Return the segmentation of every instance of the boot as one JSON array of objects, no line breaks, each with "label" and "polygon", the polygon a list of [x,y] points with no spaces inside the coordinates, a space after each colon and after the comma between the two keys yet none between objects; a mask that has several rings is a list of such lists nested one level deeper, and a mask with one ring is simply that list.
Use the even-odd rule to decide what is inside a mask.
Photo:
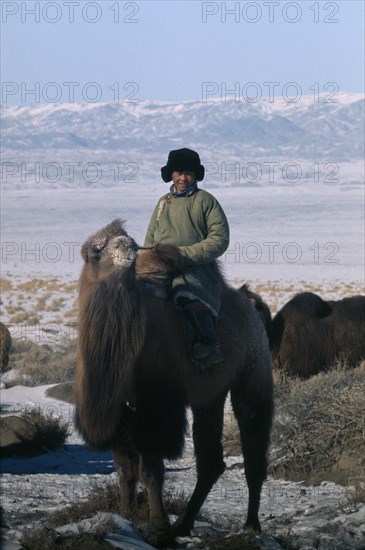
[{"label": "boot", "polygon": [[182,309],[183,313],[191,323],[195,333],[195,343],[193,347],[193,358],[198,361],[203,363],[208,367],[223,361],[223,356],[220,347],[215,325],[214,318],[209,309],[203,304],[201,302],[195,301],[187,304]]}]

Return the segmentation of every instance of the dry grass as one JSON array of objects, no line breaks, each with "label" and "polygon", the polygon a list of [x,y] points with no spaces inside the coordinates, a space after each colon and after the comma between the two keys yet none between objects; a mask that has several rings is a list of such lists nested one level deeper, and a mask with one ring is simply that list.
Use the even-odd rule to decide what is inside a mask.
[{"label": "dry grass", "polygon": [[45,308],[46,311],[59,311],[63,309],[65,303],[65,299],[63,298],[55,298],[50,305]]},{"label": "dry grass", "polygon": [[277,374],[276,387],[276,416],[272,437],[272,465],[269,473],[279,478],[317,482],[328,480],[346,484],[356,482],[365,466],[365,457],[363,453],[363,444],[365,437],[365,368],[361,366],[354,370],[339,364],[326,373],[321,373],[307,380],[281,378]]},{"label": "dry grass", "polygon": [[115,482],[107,481],[93,484],[91,488],[90,493],[86,501],[68,506],[57,511],[49,515],[44,526],[40,529],[28,533],[24,533],[21,540],[22,546],[25,550],[39,550],[44,548],[48,550],[54,550],[58,549],[69,550],[77,549],[87,550],[111,548],[109,544],[102,540],[107,533],[118,531],[118,527],[111,517],[100,523],[92,528],[92,532],[82,532],[82,528],[78,534],[61,534],[55,530],[61,526],[80,522],[81,520],[94,517],[99,512],[104,512],[110,514],[118,512],[120,504],[119,485]]},{"label": "dry grass", "polygon": [[213,534],[209,533],[202,535],[201,540],[194,548],[201,550],[251,550],[267,548],[273,548],[272,544],[275,540],[280,546],[280,548],[288,550],[300,550],[300,546],[298,544],[298,536],[290,529],[288,529],[287,533],[279,536],[272,537],[258,535],[254,531],[249,530],[235,534],[226,535],[222,532]]},{"label": "dry grass", "polygon": [[74,322],[77,318],[77,282],[68,282],[54,277],[38,278],[34,278],[26,280],[15,277],[10,280],[6,279],[1,279],[2,311],[2,321],[8,325],[12,325],[14,335],[18,335],[23,326],[33,327],[37,323],[44,325],[58,322],[61,324],[65,322],[65,318]]},{"label": "dry grass", "polygon": [[76,341],[68,340],[64,341],[58,350],[53,350],[50,346],[44,345],[36,344],[27,340],[13,340],[13,350],[11,356],[11,365],[12,369],[16,369],[17,376],[12,378],[10,382],[7,383],[8,387],[16,385],[34,386],[57,383],[69,382],[75,380],[76,358]]},{"label": "dry grass", "polygon": [[355,505],[363,503],[365,503],[365,481],[363,480],[358,480],[355,484],[353,490],[349,492],[348,497],[349,501],[353,504]]},{"label": "dry grass", "polygon": [[[80,533],[77,537],[68,535],[61,535],[55,530],[59,527],[94,517],[97,513],[102,512],[109,514],[118,513],[120,508],[120,491],[118,481],[107,481],[92,483],[88,497],[84,502],[75,503],[50,514],[47,518],[42,528],[30,533],[25,533],[22,538],[22,548],[29,550],[38,550],[45,548],[52,550],[58,548],[70,550],[74,548],[94,548],[94,546],[87,546],[86,542],[93,545],[95,540],[100,543],[107,532],[117,531],[118,527],[113,522],[107,523],[91,533]],[[186,508],[187,498],[183,493],[173,493],[165,490],[164,497],[165,507],[169,514],[179,514]],[[133,523],[148,525],[148,504],[145,491],[141,491],[138,495],[136,509],[132,519]],[[67,546],[72,542],[76,546]],[[92,538],[81,538],[85,535]],[[84,542],[86,546],[78,546]]]},{"label": "dry grass", "polygon": [[[37,455],[51,450],[55,450],[64,446],[68,433],[68,426],[52,415],[45,415],[38,410],[26,410],[18,420],[16,417],[5,417],[2,421],[1,429],[2,439],[1,453],[3,457],[10,456],[19,456],[24,457]],[[8,422],[13,419],[17,419],[18,423]]]},{"label": "dry grass", "polygon": [[35,451],[41,452],[49,450],[54,450],[64,446],[68,433],[68,429],[67,425],[62,423],[59,419],[50,415],[46,416],[39,411],[35,410],[28,411],[25,411],[22,416],[31,424],[34,429],[34,432],[31,439],[25,442]]},{"label": "dry grass", "polygon": [[[84,502],[76,503],[52,513],[48,518],[45,526],[48,528],[55,528],[66,524],[80,521],[93,516],[99,512],[114,513],[118,513],[120,509],[120,489],[118,481],[108,480],[106,481],[92,483],[88,497]],[[185,508],[188,500],[185,494],[181,493],[174,493],[167,490],[164,493],[164,504],[169,514],[179,515]],[[133,520],[136,524],[147,521],[149,512],[147,498],[145,491],[140,491],[137,496],[137,506],[133,518]]]},{"label": "dry grass", "polygon": [[6,292],[12,291],[13,287],[13,284],[11,280],[1,278],[0,281],[0,285],[1,293]]},{"label": "dry grass", "polygon": [[20,311],[19,313],[19,308],[18,308],[16,313],[9,318],[9,323],[12,325],[26,323],[31,326],[33,326],[40,322],[41,318],[36,314],[34,312]]},{"label": "dry grass", "polygon": [[46,293],[37,299],[37,301],[34,306],[34,309],[38,311],[43,310],[46,308],[47,301],[52,297],[52,295],[47,293]]},{"label": "dry grass", "polygon": [[78,533],[60,533],[53,529],[48,527],[44,527],[36,531],[23,533],[20,541],[22,550],[39,550],[43,549],[50,550],[106,550],[114,548],[111,544],[103,540],[108,532],[117,531],[118,528],[111,518],[105,521],[101,524],[99,524],[97,529],[92,532],[82,531]]},{"label": "dry grass", "polygon": [[44,279],[34,278],[27,281],[22,282],[17,285],[17,290],[29,291],[32,293],[37,290],[48,291],[58,291],[63,289],[63,283],[57,279],[53,278],[49,279],[50,278]]},{"label": "dry grass", "polygon": [[7,314],[9,315],[13,315],[20,311],[24,311],[23,308],[19,308],[19,306],[15,306],[9,305],[7,307],[6,305]]},{"label": "dry grass", "polygon": [[249,532],[245,533],[227,536],[225,535],[207,535],[203,536],[200,542],[196,544],[196,549],[207,550],[260,550],[261,546],[258,540],[255,541],[255,534]]},{"label": "dry grass", "polygon": [[[325,300],[333,299],[338,300],[344,297],[359,294],[364,294],[364,288],[361,283],[351,282],[342,283],[336,282],[326,285],[325,289],[320,285],[303,280],[296,281],[292,283],[279,280],[269,280],[264,282],[260,280],[254,280],[250,281],[250,289],[257,292],[268,305],[273,315],[288,301],[299,292],[313,292],[318,294]],[[248,281],[238,278],[230,282],[235,287],[239,287]]]},{"label": "dry grass", "polygon": [[102,482],[92,484],[88,497],[84,502],[76,503],[61,509],[51,514],[48,518],[45,526],[48,528],[55,528],[67,524],[80,521],[93,516],[98,512],[114,513],[118,513],[120,506],[119,484],[115,482],[107,480]]},{"label": "dry grass", "polygon": [[[275,415],[271,441],[271,445],[269,474],[279,479],[302,481],[315,484],[324,481],[333,481],[341,484],[357,486],[358,498],[364,498],[365,489],[360,483],[365,467],[365,456],[363,452],[365,436],[365,361],[357,369],[349,368],[342,364],[338,364],[330,370],[306,380],[285,378],[275,371]],[[226,414],[223,438],[225,454],[233,456],[241,454],[239,431],[232,413]]]},{"label": "dry grass", "polygon": [[[256,534],[252,531],[249,530],[242,533],[229,535],[219,534],[214,535],[210,534],[203,535],[200,542],[196,544],[195,548],[201,550],[251,550],[267,548],[273,548],[272,543],[272,539],[264,538]],[[291,529],[286,534],[272,538],[279,544],[280,544],[280,548],[287,550],[300,550],[300,546],[298,544],[298,537]],[[277,549],[279,546],[275,545]]]},{"label": "dry grass", "polygon": [[78,309],[75,307],[72,308],[64,313],[64,318],[66,319],[70,318],[71,319],[77,319],[78,315]]}]

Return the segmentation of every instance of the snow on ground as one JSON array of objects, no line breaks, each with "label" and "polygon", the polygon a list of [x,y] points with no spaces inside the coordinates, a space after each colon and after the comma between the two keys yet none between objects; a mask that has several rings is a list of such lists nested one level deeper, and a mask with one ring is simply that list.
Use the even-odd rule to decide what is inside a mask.
[{"label": "snow on ground", "polygon": [[[81,439],[73,430],[72,422],[73,406],[47,397],[45,393],[50,386],[31,388],[16,386],[2,391],[2,407],[6,414],[18,412],[26,407],[33,406],[45,413],[59,416],[70,425],[70,434],[64,449],[26,459],[10,458],[2,460],[2,505],[7,513],[8,529],[2,532],[7,541],[15,541],[23,530],[32,529],[40,526],[46,515],[69,504],[86,499],[93,485],[106,479],[116,479],[111,452],[93,452],[85,448]],[[342,487],[330,482],[324,482],[317,487],[269,478],[263,489],[260,514],[264,534],[277,537],[291,534],[300,549],[310,549],[318,538],[321,549],[365,549],[365,505],[350,504],[348,498],[351,488]],[[226,457],[227,469],[212,490],[201,511],[206,521],[197,523],[191,537],[180,540],[192,548],[202,532],[211,532],[218,527],[232,531],[242,528],[247,502],[247,489],[244,479],[241,457]],[[166,488],[171,494],[191,493],[195,479],[194,457],[191,438],[188,434],[184,455],[181,459],[167,463]],[[131,545],[119,547],[146,550],[150,547],[141,543],[140,539],[135,540],[136,531],[122,522],[121,527],[123,539]],[[262,542],[268,544],[267,539],[263,535]]]},{"label": "snow on ground", "polygon": [[[206,186],[220,201],[228,217],[231,231],[230,247],[221,259],[227,277],[248,280],[312,280],[364,281],[365,250],[364,219],[364,189],[359,185],[317,185],[301,186],[270,186],[239,188],[219,186],[212,188]],[[160,196],[167,191],[167,186],[140,184],[138,188],[132,187],[97,189],[8,191],[2,191],[2,275],[71,275],[76,279],[82,266],[80,247],[87,237],[117,217],[127,220],[126,230],[139,244],[143,244],[144,236],[152,210]]]}]

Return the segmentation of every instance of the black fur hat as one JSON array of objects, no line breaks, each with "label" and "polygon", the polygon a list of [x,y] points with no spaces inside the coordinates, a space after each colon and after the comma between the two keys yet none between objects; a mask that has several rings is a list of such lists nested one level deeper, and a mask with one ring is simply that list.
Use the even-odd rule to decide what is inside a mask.
[{"label": "black fur hat", "polygon": [[161,175],[164,182],[170,182],[172,179],[172,171],[185,171],[194,172],[198,182],[204,179],[205,169],[201,164],[199,154],[192,150],[187,148],[183,148],[181,149],[169,151],[167,165],[161,168]]}]

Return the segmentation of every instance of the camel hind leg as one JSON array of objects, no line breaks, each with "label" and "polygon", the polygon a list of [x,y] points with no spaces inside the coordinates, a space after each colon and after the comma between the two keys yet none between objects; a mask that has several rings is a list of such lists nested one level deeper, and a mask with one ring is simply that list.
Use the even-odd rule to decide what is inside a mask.
[{"label": "camel hind leg", "polygon": [[223,460],[223,450],[221,441],[223,425],[224,404],[227,393],[226,391],[208,403],[197,407],[192,407],[193,419],[193,437],[196,460],[197,478],[196,486],[184,512],[177,520],[173,526],[174,533],[179,536],[184,536],[188,535],[193,527],[194,521],[207,496],[214,484],[225,470],[225,464]]},{"label": "camel hind leg", "polygon": [[[252,528],[260,533],[261,529],[258,516],[262,486],[267,474],[267,457],[273,412],[271,371],[269,376],[264,380],[247,380],[238,381],[231,389],[231,397],[233,410],[238,423],[244,460],[245,475],[248,487],[249,496],[247,518],[244,528]],[[253,365],[252,369],[258,369],[259,365]]]}]

